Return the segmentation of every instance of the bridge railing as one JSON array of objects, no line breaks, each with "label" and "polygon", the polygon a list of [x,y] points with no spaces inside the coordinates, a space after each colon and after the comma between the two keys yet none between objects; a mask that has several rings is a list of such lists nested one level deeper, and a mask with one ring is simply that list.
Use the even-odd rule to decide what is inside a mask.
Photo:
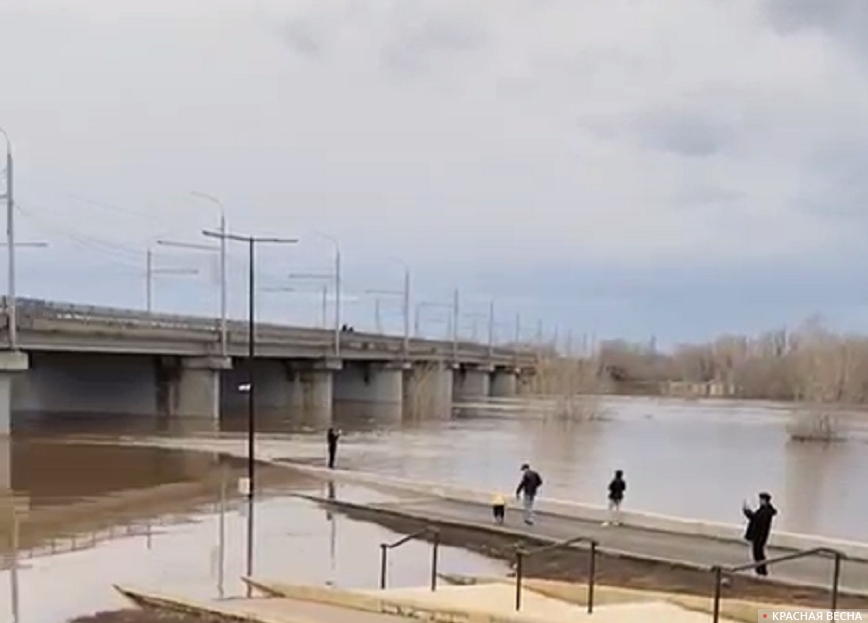
[{"label": "bridge railing", "polygon": [[[220,320],[209,317],[160,313],[151,313],[121,308],[62,303],[40,299],[20,298],[17,302],[21,327],[34,327],[41,321],[65,322],[88,325],[109,326],[118,328],[181,331],[215,336]],[[329,329],[294,327],[272,323],[257,323],[257,336],[265,342],[304,342],[319,346],[333,345],[334,331]],[[453,345],[451,341],[444,341],[412,338],[409,345],[413,354],[424,353],[446,357],[451,355],[454,348],[460,359],[484,359],[489,353],[488,345],[462,340]],[[354,331],[340,335],[343,343],[362,344],[361,348],[371,348],[398,351],[403,348],[403,338],[399,336]],[[230,336],[237,335],[233,342],[247,342],[247,325],[245,321],[231,320],[226,324]],[[491,354],[495,360],[516,359],[516,349],[493,346]],[[518,351],[518,360],[532,363],[533,353]],[[0,297],[4,308],[6,297]]]}]

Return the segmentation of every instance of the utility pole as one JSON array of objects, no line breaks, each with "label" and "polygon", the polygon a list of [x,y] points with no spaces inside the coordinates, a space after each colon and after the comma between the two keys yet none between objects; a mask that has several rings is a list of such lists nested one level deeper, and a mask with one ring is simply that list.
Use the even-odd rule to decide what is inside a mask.
[{"label": "utility pole", "polygon": [[489,304],[488,334],[488,347],[489,359],[493,361],[494,350],[495,316],[495,306],[493,298]]},{"label": "utility pole", "polygon": [[226,357],[228,346],[227,311],[227,290],[228,286],[227,269],[227,227],[226,212],[224,204],[217,198],[209,194],[196,191],[191,191],[191,195],[207,200],[218,207],[220,214],[220,230],[221,236],[219,245],[220,261],[220,328],[221,356]]},{"label": "utility pole", "polygon": [[381,334],[382,332],[381,314],[380,305],[380,299],[378,296],[375,300],[374,308],[375,324],[376,332]]},{"label": "utility pole", "polygon": [[453,364],[457,363],[458,340],[459,316],[460,311],[459,306],[459,289],[455,288],[453,295],[453,308],[452,331],[452,358]]},{"label": "utility pole", "polygon": [[11,140],[5,131],[0,127],[0,131],[6,142],[6,204],[7,234],[6,238],[7,250],[7,266],[8,270],[7,285],[6,307],[8,327],[8,346],[10,350],[16,350],[18,346],[17,331],[16,273],[15,266],[15,243],[14,212],[13,161]]},{"label": "utility pole", "polygon": [[[286,238],[248,236],[204,230],[202,234],[208,237],[235,241],[248,244],[248,343],[247,366],[249,388],[248,389],[248,403],[247,470],[248,474],[247,507],[247,546],[246,577],[253,577],[254,543],[255,450],[255,365],[255,253],[256,245],[261,243],[276,244],[295,244],[299,240]],[[252,589],[248,584],[247,597],[251,597]]]},{"label": "utility pole", "polygon": [[404,296],[403,305],[404,326],[403,347],[403,352],[405,361],[409,361],[409,345],[410,327],[409,322],[410,310],[411,274],[409,269],[405,264],[404,287],[403,292]]},{"label": "utility pole", "polygon": [[196,269],[174,268],[165,268],[159,269],[154,267],[154,257],[153,250],[149,247],[146,251],[146,309],[148,313],[153,313],[153,299],[154,279],[157,274],[176,275],[194,275],[200,272]]}]

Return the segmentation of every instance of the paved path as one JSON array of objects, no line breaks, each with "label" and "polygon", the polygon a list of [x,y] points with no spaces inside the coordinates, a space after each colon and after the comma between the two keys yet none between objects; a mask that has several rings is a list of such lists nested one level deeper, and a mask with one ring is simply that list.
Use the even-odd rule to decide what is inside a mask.
[{"label": "paved path", "polygon": [[[504,527],[518,532],[561,540],[582,536],[596,539],[603,549],[631,554],[635,557],[676,561],[706,568],[716,564],[734,566],[750,562],[748,544],[699,536],[655,531],[628,527],[605,527],[598,523],[576,518],[547,514],[538,514],[536,525],[528,527],[522,521],[520,511],[509,509]],[[420,518],[452,520],[486,526],[493,526],[490,507],[479,504],[432,498],[428,500],[403,501],[369,505],[373,508],[383,508]],[[833,565],[831,558],[812,557],[778,563],[770,569],[771,576],[782,581],[828,588],[831,584]],[[840,586],[850,591],[868,594],[868,562],[856,561],[843,561]],[[768,549],[767,556],[771,558],[792,553],[792,550]]]}]

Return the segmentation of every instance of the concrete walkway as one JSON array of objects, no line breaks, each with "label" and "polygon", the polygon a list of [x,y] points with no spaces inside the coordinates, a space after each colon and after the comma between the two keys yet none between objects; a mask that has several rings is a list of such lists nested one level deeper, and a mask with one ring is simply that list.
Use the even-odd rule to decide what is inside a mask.
[{"label": "concrete walkway", "polygon": [[[734,566],[750,562],[748,544],[694,535],[661,532],[626,526],[614,527],[575,518],[548,514],[538,514],[535,526],[524,525],[519,510],[509,508],[504,528],[523,534],[542,536],[557,540],[565,540],[580,536],[596,539],[603,549],[629,555],[635,558],[676,562],[709,569],[714,565]],[[370,508],[382,508],[424,521],[425,519],[453,521],[494,528],[490,508],[485,505],[434,498],[426,500],[373,504]],[[833,570],[832,560],[827,558],[809,557],[777,564],[770,569],[773,578],[790,583],[829,588]],[[868,563],[857,561],[843,561],[840,587],[851,592],[868,594]],[[769,549],[766,555],[770,558],[793,553],[789,550]]]}]

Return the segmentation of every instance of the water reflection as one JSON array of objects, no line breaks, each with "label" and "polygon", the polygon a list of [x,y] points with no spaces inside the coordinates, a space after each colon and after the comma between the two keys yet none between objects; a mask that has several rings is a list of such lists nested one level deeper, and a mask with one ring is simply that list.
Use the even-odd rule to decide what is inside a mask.
[{"label": "water reflection", "polygon": [[[207,554],[219,541],[220,515],[213,512],[195,514],[187,523],[167,526],[153,535],[150,550],[145,546],[145,535],[127,535],[103,542],[102,547],[55,556],[35,558],[20,573],[20,623],[53,623],[100,610],[127,607],[126,603],[111,589],[112,584],[126,584],[169,593],[180,593],[201,599],[242,596],[244,589],[240,579],[244,569],[246,524],[237,505],[231,505],[225,515],[225,586],[221,586],[223,575],[209,562]],[[324,511],[316,505],[293,497],[277,497],[257,503],[256,564],[257,575],[291,582],[369,588],[377,586],[378,560],[378,543],[396,538],[393,533],[372,524],[358,523],[337,515],[327,524],[322,521]],[[429,545],[421,543],[409,543],[392,562],[392,573],[398,586],[426,585],[428,574]],[[463,551],[444,548],[444,564],[453,570],[491,575],[506,572],[500,564]],[[0,590],[0,620],[5,619],[12,606],[8,592]],[[0,586],[8,586],[9,578],[7,572],[0,572]],[[363,496],[365,492],[350,492],[353,496]]]}]

